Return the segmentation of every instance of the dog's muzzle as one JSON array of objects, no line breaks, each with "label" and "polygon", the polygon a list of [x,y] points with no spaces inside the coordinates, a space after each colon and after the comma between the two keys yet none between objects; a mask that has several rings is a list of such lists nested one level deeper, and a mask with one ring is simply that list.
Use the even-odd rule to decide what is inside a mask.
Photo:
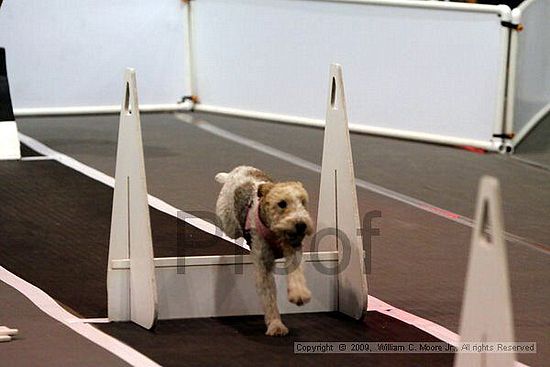
[{"label": "dog's muzzle", "polygon": [[287,233],[287,237],[289,242],[292,247],[297,248],[301,246],[302,245],[302,241],[306,234],[307,228],[307,224],[304,222],[299,222],[295,224],[295,226],[294,231],[288,231]]}]

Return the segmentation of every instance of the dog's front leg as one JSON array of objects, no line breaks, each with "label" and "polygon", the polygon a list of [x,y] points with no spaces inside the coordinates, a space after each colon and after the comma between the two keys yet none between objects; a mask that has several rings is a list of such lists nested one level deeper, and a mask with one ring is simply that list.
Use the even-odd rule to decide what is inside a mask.
[{"label": "dog's front leg", "polygon": [[274,264],[273,260],[269,261],[263,260],[263,261],[255,256],[252,257],[256,259],[256,287],[261,300],[264,312],[265,323],[267,327],[266,335],[273,336],[283,336],[288,333],[288,329],[282,322],[277,304],[276,285],[272,271]]},{"label": "dog's front leg", "polygon": [[307,287],[303,269],[303,265],[301,261],[301,252],[295,251],[285,255],[285,263],[288,274],[287,275],[287,286],[288,300],[296,305],[301,306],[307,303],[311,300],[311,292]]}]

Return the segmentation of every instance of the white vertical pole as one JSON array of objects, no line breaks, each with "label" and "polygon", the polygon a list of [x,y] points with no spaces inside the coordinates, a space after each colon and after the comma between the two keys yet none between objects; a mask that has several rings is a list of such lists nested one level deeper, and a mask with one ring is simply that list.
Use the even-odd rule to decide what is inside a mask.
[{"label": "white vertical pole", "polygon": [[[500,34],[500,41],[501,45],[500,47],[499,74],[498,81],[496,106],[494,126],[493,127],[493,134],[497,134],[499,135],[505,133],[506,129],[505,112],[507,107],[505,97],[507,91],[506,86],[508,75],[508,67],[509,45],[510,29],[501,25]],[[499,15],[501,21],[511,21],[512,19],[511,11],[509,7],[505,5],[499,5],[500,10]]]},{"label": "white vertical pole", "polygon": [[191,96],[196,96],[195,83],[194,57],[193,50],[193,27],[192,6],[190,0],[185,1],[185,22],[186,26],[185,33],[185,48],[186,56],[185,54],[186,62],[186,89],[185,93]]},{"label": "white vertical pole", "polygon": [[317,234],[321,237],[323,232],[332,229],[336,230],[336,237],[325,238],[318,243],[318,251],[328,251],[338,249],[339,257],[338,280],[338,302],[340,311],[357,319],[362,317],[367,307],[367,285],[364,262],[364,255],[357,201],[355,179],[350,141],[342,72],[342,66],[333,63],[330,68],[329,95],[326,116],[319,202],[317,222]]},{"label": "white vertical pole", "polygon": [[[516,89],[516,82],[517,72],[519,37],[520,29],[511,30],[510,39],[508,74],[508,80],[506,98],[506,109],[505,132],[507,134],[512,134],[516,133],[514,126],[514,121]],[[512,23],[520,25],[521,23],[521,10],[517,8],[512,11]]]},{"label": "white vertical pole", "polygon": [[[484,176],[480,182],[476,208],[475,225],[472,236],[469,262],[462,311],[460,329],[460,338],[462,343],[499,342],[514,342],[512,311],[502,213],[499,182],[495,177]],[[514,366],[515,355],[511,353],[460,353],[461,346],[456,354],[455,367],[510,367]]]},{"label": "white vertical pole", "polygon": [[[125,75],[125,91],[120,118],[112,217],[109,253],[108,282],[108,298],[109,318],[113,320],[131,320],[146,328],[153,327],[157,317],[157,297],[152,240],[148,201],[137,90],[135,71],[127,68]],[[128,279],[120,270],[112,270],[112,259],[130,259],[130,274]]]}]

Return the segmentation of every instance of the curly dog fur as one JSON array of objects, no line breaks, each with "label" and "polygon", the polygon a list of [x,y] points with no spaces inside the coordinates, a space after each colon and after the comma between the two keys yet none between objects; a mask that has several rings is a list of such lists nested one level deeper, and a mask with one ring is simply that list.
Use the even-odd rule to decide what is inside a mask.
[{"label": "curly dog fur", "polygon": [[217,173],[216,180],[223,185],[217,201],[216,212],[221,222],[222,230],[232,238],[245,237],[251,248],[251,253],[256,269],[256,287],[263,306],[267,328],[266,335],[277,336],[287,335],[288,329],[283,323],[277,306],[276,291],[273,270],[276,258],[284,257],[287,271],[287,282],[288,300],[298,306],[310,302],[311,293],[307,287],[301,262],[301,247],[303,238],[312,233],[312,221],[306,208],[308,199],[308,195],[301,182],[274,182],[268,175],[256,168],[248,166],[240,166],[227,173]]}]

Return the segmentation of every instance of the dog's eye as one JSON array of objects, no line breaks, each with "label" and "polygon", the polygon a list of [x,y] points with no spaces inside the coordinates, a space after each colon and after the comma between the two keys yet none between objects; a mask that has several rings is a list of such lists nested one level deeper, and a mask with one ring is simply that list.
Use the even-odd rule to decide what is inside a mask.
[{"label": "dog's eye", "polygon": [[282,200],[279,203],[278,201],[278,206],[283,209],[287,207],[287,205],[286,201]]}]

